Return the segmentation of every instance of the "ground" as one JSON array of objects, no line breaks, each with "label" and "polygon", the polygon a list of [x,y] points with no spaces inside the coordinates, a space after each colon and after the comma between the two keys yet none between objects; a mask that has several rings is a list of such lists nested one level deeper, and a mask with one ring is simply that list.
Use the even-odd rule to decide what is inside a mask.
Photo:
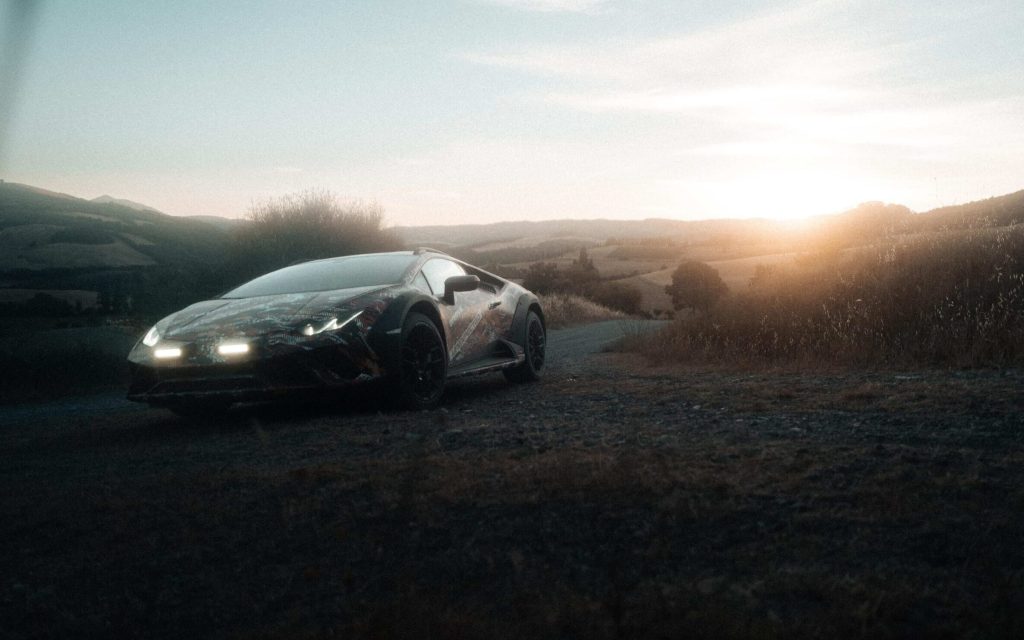
[{"label": "ground", "polygon": [[53,405],[0,408],[0,534],[0,615],[8,637],[62,636],[181,637],[872,637],[1020,637],[1024,630],[1024,417],[1023,371],[916,371],[655,369],[628,355],[594,352],[616,335],[637,327],[613,322],[553,334],[550,369],[539,384],[510,385],[498,374],[455,383],[441,408],[427,412],[396,412],[361,392],[324,405],[245,407],[218,424],[189,423],[166,412],[136,408],[109,394]]}]

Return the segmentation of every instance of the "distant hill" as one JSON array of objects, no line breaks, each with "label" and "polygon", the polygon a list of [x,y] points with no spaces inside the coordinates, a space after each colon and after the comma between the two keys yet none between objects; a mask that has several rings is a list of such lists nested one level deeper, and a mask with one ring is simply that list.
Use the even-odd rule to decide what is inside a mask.
[{"label": "distant hill", "polygon": [[0,183],[0,272],[95,268],[119,268],[211,262],[221,258],[227,238],[226,232],[201,221],[166,215],[146,206],[106,197],[92,201],[16,183]]},{"label": "distant hill", "polygon": [[915,216],[907,224],[908,230],[919,231],[930,231],[948,229],[958,229],[1007,226],[1014,224],[1024,223],[1024,189],[1010,194],[989,198],[960,205],[941,207]]},{"label": "distant hill", "polygon": [[121,199],[106,195],[102,195],[96,198],[93,198],[90,202],[101,204],[115,204],[138,211],[147,211],[163,213],[153,207],[125,199]]},{"label": "distant hill", "polygon": [[483,258],[500,260],[518,248],[524,256],[528,249],[543,246],[589,246],[610,242],[658,239],[689,244],[716,243],[720,244],[783,243],[776,249],[787,250],[805,241],[809,233],[817,239],[829,235],[850,244],[859,244],[876,238],[902,233],[1000,226],[1024,223],[1024,190],[961,205],[943,207],[918,214],[902,205],[868,201],[846,212],[810,218],[800,231],[794,231],[792,225],[769,219],[720,219],[693,221],[662,219],[648,219],[633,221],[600,219],[502,222],[487,224],[416,226],[401,226],[394,228],[408,247],[428,246],[465,255],[470,251]]},{"label": "distant hill", "polygon": [[487,244],[497,243],[527,246],[535,239],[536,243],[563,239],[578,241],[582,243],[603,243],[611,239],[665,238],[684,239],[693,242],[700,242],[719,236],[740,236],[747,237],[778,232],[783,226],[776,221],[763,219],[723,219],[691,221],[652,218],[637,221],[604,219],[501,222],[496,223],[441,226],[408,226],[395,228],[407,246],[432,246],[440,249],[456,247],[474,247],[484,249]]},{"label": "distant hill", "polygon": [[204,223],[212,225],[223,231],[230,231],[240,224],[244,223],[244,219],[234,218],[229,218],[213,215],[193,215],[184,217],[188,219],[200,221]]}]

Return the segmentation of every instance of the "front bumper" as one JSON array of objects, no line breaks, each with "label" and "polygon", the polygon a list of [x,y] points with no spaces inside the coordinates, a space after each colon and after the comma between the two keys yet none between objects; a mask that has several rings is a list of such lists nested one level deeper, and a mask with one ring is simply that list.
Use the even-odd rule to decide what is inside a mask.
[{"label": "front bumper", "polygon": [[374,354],[363,341],[348,344],[328,343],[315,348],[293,345],[257,346],[251,356],[235,361],[183,357],[183,362],[163,363],[149,358],[131,359],[130,364],[131,380],[127,399],[159,406],[194,400],[220,399],[232,401],[251,401],[266,400],[304,391],[313,392],[329,390],[379,378],[384,374]]}]

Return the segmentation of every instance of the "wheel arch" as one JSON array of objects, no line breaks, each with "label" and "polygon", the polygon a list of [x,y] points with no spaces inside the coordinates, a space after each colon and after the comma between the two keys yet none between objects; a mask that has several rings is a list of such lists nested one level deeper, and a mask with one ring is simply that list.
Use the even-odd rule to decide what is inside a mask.
[{"label": "wheel arch", "polygon": [[527,318],[530,311],[536,312],[540,319],[543,326],[547,331],[546,319],[538,298],[533,294],[528,292],[522,294],[519,298],[517,304],[511,327],[511,333],[510,337],[514,340],[518,340],[521,336],[525,336]]},{"label": "wheel arch", "polygon": [[446,327],[436,306],[427,300],[418,300],[409,306],[403,315],[403,326],[406,317],[411,313],[419,313],[429,318],[435,325],[443,341],[446,351],[448,348],[448,337]]},{"label": "wheel arch", "polygon": [[430,319],[436,326],[444,344],[446,353],[449,337],[446,324],[435,302],[427,295],[417,292],[413,294],[406,293],[395,299],[373,328],[371,344],[376,351],[385,371],[389,373],[396,371],[400,357],[401,339],[401,332],[408,315],[413,312],[420,313]]}]

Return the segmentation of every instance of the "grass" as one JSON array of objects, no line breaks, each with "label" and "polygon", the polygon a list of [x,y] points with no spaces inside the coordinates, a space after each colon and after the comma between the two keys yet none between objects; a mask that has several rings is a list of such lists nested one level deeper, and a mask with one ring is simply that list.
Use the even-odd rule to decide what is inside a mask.
[{"label": "grass", "polygon": [[773,265],[760,270],[748,292],[727,297],[707,314],[683,317],[658,335],[631,341],[627,348],[644,353],[656,361],[719,362],[763,365],[777,363],[972,367],[1017,365],[1024,361],[1024,224],[1005,228],[922,234],[900,237],[867,248],[805,255],[789,266]]},{"label": "grass", "polygon": [[[127,354],[138,337],[139,330],[115,326],[101,326],[66,328],[38,328],[25,321],[3,323],[4,328],[12,333],[0,338],[0,404],[47,401],[62,396],[81,394],[112,388],[126,388],[128,377]],[[53,319],[44,319],[37,324],[44,326],[46,321],[53,325]]]},{"label": "grass", "polygon": [[[113,623],[125,637],[557,638],[690,637],[698,638],[945,637],[1019,637],[1024,628],[1020,507],[1024,506],[1024,470],[1012,393],[1021,380],[992,373],[930,374],[901,392],[888,376],[750,376],[695,370],[683,377],[583,374],[582,380],[554,379],[531,391],[500,384],[478,402],[457,402],[431,413],[314,415],[298,420],[252,413],[227,424],[200,428],[160,417],[98,417],[80,425],[13,428],[4,433],[2,477],[10,492],[1,507],[8,571],[0,580],[0,613],[13,637],[104,635]],[[949,411],[897,402],[886,410],[861,405],[894,394],[915,393],[921,384],[950,401]],[[981,420],[954,391],[959,384],[979,394]],[[772,404],[771,410],[751,408],[755,392]],[[490,411],[493,401],[524,411]],[[582,405],[586,416],[566,417]]]},{"label": "grass", "polygon": [[579,295],[563,293],[555,293],[538,296],[544,311],[546,323],[549,329],[556,329],[594,321],[614,319],[624,319],[628,317],[623,313],[601,305]]}]

